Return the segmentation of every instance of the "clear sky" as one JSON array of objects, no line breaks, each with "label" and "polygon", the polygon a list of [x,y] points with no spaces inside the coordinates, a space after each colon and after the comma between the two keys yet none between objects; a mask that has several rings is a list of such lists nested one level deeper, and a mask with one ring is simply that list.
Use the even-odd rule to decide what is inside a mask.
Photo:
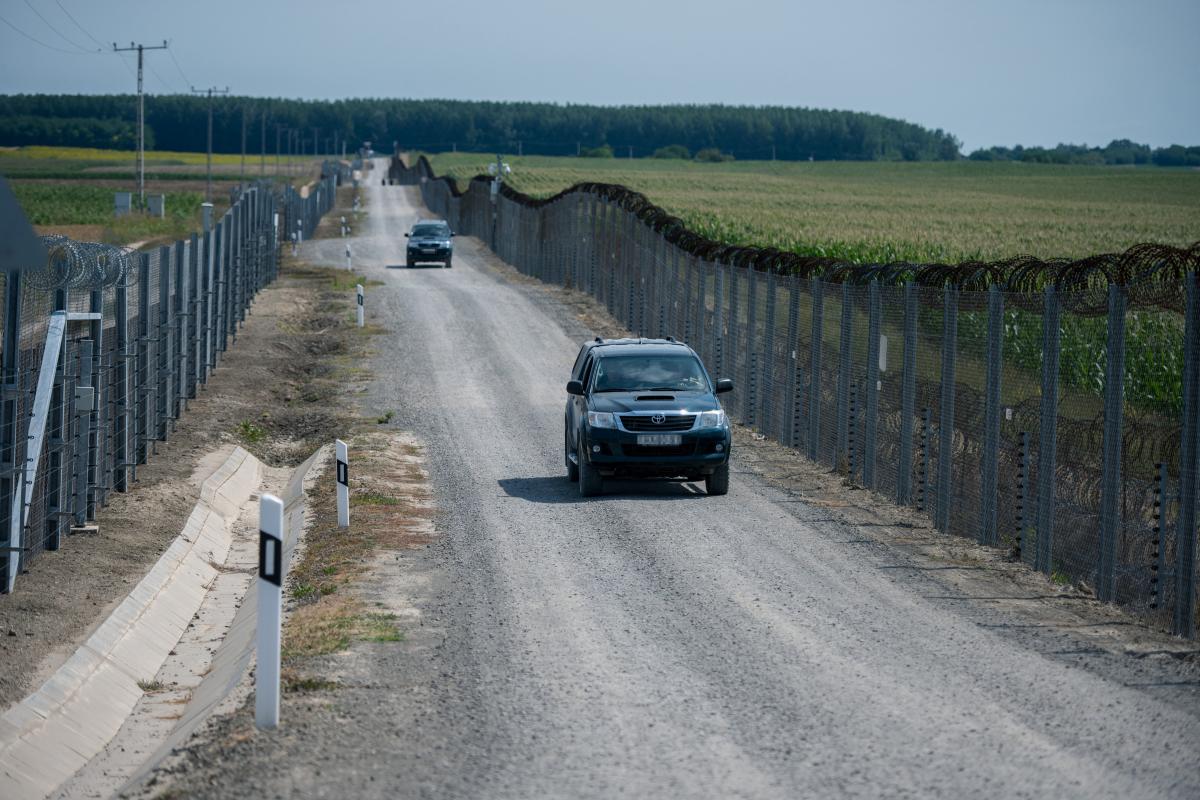
[{"label": "clear sky", "polygon": [[708,103],[805,106],[875,112],[950,131],[962,140],[966,150],[993,145],[1105,144],[1116,137],[1157,145],[1200,143],[1200,0],[792,0],[607,0],[603,2],[440,0],[321,0],[0,0],[0,93],[121,93],[135,90],[132,54],[85,53],[103,44],[170,40],[170,52],[147,53],[146,89],[153,93],[186,91],[189,86],[229,86],[234,94],[301,98],[390,97],[529,100],[605,104]]}]

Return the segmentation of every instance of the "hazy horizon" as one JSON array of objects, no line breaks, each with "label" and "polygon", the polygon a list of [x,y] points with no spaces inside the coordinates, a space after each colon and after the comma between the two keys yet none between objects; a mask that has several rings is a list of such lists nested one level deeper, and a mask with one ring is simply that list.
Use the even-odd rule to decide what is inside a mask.
[{"label": "hazy horizon", "polygon": [[567,7],[541,0],[502,6],[466,0],[449,16],[435,8],[396,9],[395,4],[366,0],[332,20],[325,4],[271,0],[250,4],[215,2],[203,7],[116,0],[100,6],[72,0],[4,4],[0,17],[0,94],[127,94],[135,92],[134,55],[111,53],[111,42],[170,43],[170,50],[147,52],[145,84],[148,94],[185,94],[193,87],[228,86],[236,96],[319,100],[370,98],[488,100],[604,106],[706,105],[807,107],[872,113],[950,132],[962,142],[963,152],[990,146],[1104,145],[1116,138],[1157,146],[1200,144],[1200,106],[1192,89],[1200,78],[1200,54],[1192,40],[1200,25],[1200,3],[1178,0],[1132,3],[1113,0],[1030,0],[964,5],[946,0],[923,0],[901,5],[879,0],[859,0],[838,5],[750,0],[731,12],[727,5],[700,1],[663,7],[618,0],[601,10]]}]

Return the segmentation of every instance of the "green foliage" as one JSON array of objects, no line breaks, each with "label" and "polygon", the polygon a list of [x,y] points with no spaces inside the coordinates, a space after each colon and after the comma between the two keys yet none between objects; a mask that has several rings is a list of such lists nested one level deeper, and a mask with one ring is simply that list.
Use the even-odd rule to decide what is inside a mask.
[{"label": "green foliage", "polygon": [[238,434],[243,440],[249,444],[256,444],[264,440],[267,434],[266,430],[262,427],[248,420],[244,420],[239,422],[236,428]]},{"label": "green foliage", "polygon": [[712,147],[707,148],[703,148],[696,153],[695,160],[704,163],[717,163],[733,161],[734,157],[730,154],[724,153],[718,148]]},{"label": "green foliage", "polygon": [[1107,146],[1089,148],[1085,145],[1060,144],[1053,148],[1015,146],[1011,148],[1000,146],[973,151],[967,158],[977,161],[1013,161],[1029,163],[1072,165],[1142,165],[1153,164],[1161,166],[1200,166],[1200,147],[1184,147],[1176,144],[1166,148],[1152,149],[1147,145],[1121,139],[1110,142]]},{"label": "green foliage", "polygon": [[[112,188],[82,184],[54,184],[15,182],[13,186],[15,197],[33,225],[108,225],[114,222],[114,192]],[[166,217],[177,221],[190,221],[203,201],[202,193],[180,192],[166,194]]]},{"label": "green foliage", "polygon": [[612,147],[606,144],[595,147],[586,147],[580,149],[580,156],[586,158],[599,158],[612,159],[614,155]]},{"label": "green foliage", "polygon": [[[528,156],[510,159],[514,172],[506,181],[516,189],[536,197],[548,197],[578,182],[600,182],[627,185],[683,220],[690,229],[728,244],[766,246],[807,255],[844,259],[856,264],[906,261],[951,263],[971,259],[998,259],[1026,253],[1042,257],[1080,257],[1123,250],[1145,240],[1184,247],[1200,238],[1200,171],[1139,169],[958,161],[954,163],[804,162],[737,161],[717,166],[673,159],[587,159]],[[488,159],[480,155],[443,153],[430,157],[436,173],[455,176],[460,184],[485,171]]]},{"label": "green foliage", "polygon": [[[743,159],[770,158],[773,149],[782,160],[953,160],[959,158],[959,143],[952,135],[896,119],[858,112],[801,108],[709,105],[619,106],[562,105],[550,103],[380,99],[312,101],[221,96],[214,99],[214,151],[235,154],[241,149],[241,110],[266,111],[274,123],[307,131],[319,128],[324,136],[338,135],[348,141],[399,142],[401,146],[480,152],[513,152],[523,140],[525,153],[572,155],[579,144],[594,149],[610,142],[619,152],[630,146],[643,155],[674,144],[692,151],[714,147]],[[0,95],[0,120],[28,120],[0,127],[0,145],[25,143],[37,135],[43,144],[121,142],[133,116],[133,100],[127,95]],[[198,152],[205,150],[208,98],[189,95],[159,95],[146,98],[146,123],[163,149]],[[70,120],[88,120],[99,133],[82,136],[72,132]]]},{"label": "green foliage", "polygon": [[[127,119],[67,116],[63,117],[36,116],[27,114],[0,115],[0,142],[7,146],[37,145],[51,143],[65,146],[116,149],[128,149],[136,146],[137,138],[135,124]],[[145,128],[146,146],[151,150],[154,146],[154,130],[148,124]]]},{"label": "green foliage", "polygon": [[652,157],[658,159],[687,159],[691,157],[690,151],[684,145],[669,145],[655,150]]}]

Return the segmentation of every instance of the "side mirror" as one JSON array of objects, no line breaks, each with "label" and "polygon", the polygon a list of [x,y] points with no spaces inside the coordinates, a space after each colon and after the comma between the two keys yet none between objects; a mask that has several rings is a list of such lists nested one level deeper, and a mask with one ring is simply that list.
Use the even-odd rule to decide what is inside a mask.
[{"label": "side mirror", "polygon": [[715,393],[718,394],[734,391],[734,383],[732,379],[719,379],[716,383]]},{"label": "side mirror", "polygon": [[406,232],[404,234],[405,239],[406,238],[410,237],[410,233]]},{"label": "side mirror", "polygon": [[582,396],[584,393],[584,388],[582,382],[578,380],[570,380],[566,385],[566,392],[571,395]]}]

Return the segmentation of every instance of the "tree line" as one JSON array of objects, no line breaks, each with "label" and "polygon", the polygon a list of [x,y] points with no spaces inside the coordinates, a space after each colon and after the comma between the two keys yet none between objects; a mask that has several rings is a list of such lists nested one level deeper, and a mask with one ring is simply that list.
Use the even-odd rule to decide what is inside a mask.
[{"label": "tree line", "polygon": [[1104,147],[1088,147],[1084,145],[1060,144],[1053,148],[1015,146],[1011,148],[1005,147],[994,147],[973,151],[967,158],[978,161],[1014,161],[1030,163],[1104,165],[1200,166],[1200,147],[1176,145],[1153,149],[1146,145],[1122,139],[1114,140]]},{"label": "tree line", "polygon": [[[393,142],[410,149],[569,155],[609,148],[617,157],[647,157],[671,145],[692,153],[715,150],[727,156],[744,159],[821,160],[953,160],[960,157],[958,140],[949,133],[874,114],[809,108],[694,105],[612,107],[522,102],[380,99],[314,101],[221,96],[213,99],[215,152],[241,152],[243,113],[248,127],[247,152],[259,153],[266,116],[266,153],[275,153],[277,134],[286,153],[290,136],[296,152],[341,152],[334,142],[348,142],[351,149],[368,140],[378,152],[390,150]],[[135,137],[136,99],[129,95],[0,95],[0,146],[32,144],[128,148]],[[158,95],[145,98],[147,141],[160,150],[198,151],[206,149],[208,97],[186,95]]]}]

